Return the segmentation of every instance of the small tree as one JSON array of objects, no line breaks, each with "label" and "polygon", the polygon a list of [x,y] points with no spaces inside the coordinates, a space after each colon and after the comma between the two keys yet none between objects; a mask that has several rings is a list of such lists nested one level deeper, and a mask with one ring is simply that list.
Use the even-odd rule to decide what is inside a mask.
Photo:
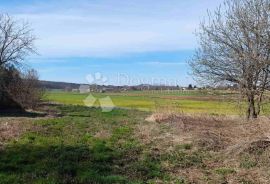
[{"label": "small tree", "polygon": [[209,14],[208,21],[201,22],[200,30],[198,36],[200,40],[200,46],[190,64],[193,70],[194,75],[199,81],[208,82],[215,84],[221,83],[236,84],[239,86],[240,90],[245,97],[248,103],[247,112],[247,118],[256,118],[260,114],[264,93],[269,84],[270,60],[270,0],[226,0],[224,4],[214,12]]},{"label": "small tree", "polygon": [[36,100],[41,95],[38,95],[37,84],[38,80],[37,75],[33,70],[23,71],[22,62],[29,53],[35,53],[34,44],[35,38],[32,33],[32,29],[30,28],[29,24],[17,21],[12,18],[6,14],[2,14],[0,17],[0,106],[2,101],[7,101],[7,98],[11,99],[22,107],[31,107],[35,106]]}]

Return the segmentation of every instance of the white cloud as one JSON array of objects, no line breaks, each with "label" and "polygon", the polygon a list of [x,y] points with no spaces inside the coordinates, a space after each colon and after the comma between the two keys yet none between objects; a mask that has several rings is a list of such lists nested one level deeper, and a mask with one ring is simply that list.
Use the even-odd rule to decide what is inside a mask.
[{"label": "white cloud", "polygon": [[11,12],[19,18],[27,19],[32,25],[38,38],[37,47],[41,55],[47,57],[62,57],[79,56],[83,57],[94,56],[106,56],[119,55],[128,53],[154,51],[169,51],[185,49],[194,49],[196,46],[196,40],[193,34],[199,23],[201,16],[205,15],[207,3],[216,5],[211,0],[192,0],[188,1],[184,0],[152,1],[154,0],[144,1],[140,0],[134,1],[111,0],[95,1],[77,0],[75,3],[69,0],[65,1],[48,1],[48,3],[38,3],[38,1],[30,5],[18,7]]},{"label": "white cloud", "polygon": [[179,66],[183,66],[188,64],[185,62],[163,62],[157,61],[153,61],[151,62],[139,62],[138,64],[147,66],[158,67],[166,67]]}]

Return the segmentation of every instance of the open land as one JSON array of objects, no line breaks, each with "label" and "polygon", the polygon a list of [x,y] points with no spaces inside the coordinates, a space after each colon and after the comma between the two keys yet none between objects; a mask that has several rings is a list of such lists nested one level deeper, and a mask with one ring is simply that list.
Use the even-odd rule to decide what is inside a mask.
[{"label": "open land", "polygon": [[179,93],[175,92],[159,94],[151,92],[140,92],[136,92],[92,94],[97,98],[111,97],[117,108],[110,112],[105,113],[98,107],[91,108],[84,106],[83,101],[89,94],[84,94],[65,92],[48,92],[45,97],[48,102],[41,104],[38,111],[19,114],[2,114],[0,118],[0,179],[1,183],[105,183],[128,183],[132,184],[147,183],[234,183],[250,184],[255,183],[269,183],[270,179],[269,166],[270,160],[270,130],[269,119],[266,115],[254,121],[247,121],[238,115],[237,104],[232,102],[237,96],[234,92],[227,93],[221,92],[203,93],[199,92]]}]

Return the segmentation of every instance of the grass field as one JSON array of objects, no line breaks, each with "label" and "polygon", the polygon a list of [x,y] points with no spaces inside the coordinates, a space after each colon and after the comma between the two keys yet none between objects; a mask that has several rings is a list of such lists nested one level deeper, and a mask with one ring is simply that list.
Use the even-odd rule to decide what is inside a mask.
[{"label": "grass field", "polygon": [[84,94],[54,91],[46,93],[44,100],[60,103],[42,103],[36,112],[17,114],[0,114],[0,184],[15,184],[19,183],[32,184],[146,184],[187,184],[192,183],[205,184],[228,183],[255,184],[259,183],[268,184],[270,180],[269,169],[270,135],[269,119],[265,116],[255,121],[248,122],[243,118],[235,116],[227,116],[227,114],[236,114],[240,111],[235,100],[236,94],[220,91],[191,91],[183,93],[175,92],[152,92],[148,91],[117,93],[99,93],[93,94],[97,99],[110,96],[118,108],[104,114],[100,108],[94,107],[90,108],[85,106],[83,100],[90,94]]},{"label": "grass field", "polygon": [[197,183],[201,184],[208,183],[239,183],[243,184],[256,183],[266,184],[270,181],[269,170],[269,161],[270,141],[257,138],[269,135],[269,120],[247,123],[239,119],[232,119],[224,117],[202,116],[170,116],[159,114],[155,117],[150,116],[151,112],[121,109],[116,109],[107,113],[102,113],[101,109],[70,105],[46,105],[40,107],[40,111],[49,113],[45,117],[38,114],[10,116],[0,116],[0,184],[15,184],[19,183],[30,184],[135,184],[180,184]]},{"label": "grass field", "polygon": [[239,183],[243,184],[258,183],[268,184],[270,180],[269,169],[269,163],[270,141],[267,137],[270,129],[267,117],[253,122],[247,122],[242,118],[235,116],[226,116],[226,114],[237,114],[239,110],[235,101],[236,94],[219,91],[191,91],[183,93],[175,92],[152,92],[148,91],[117,93],[99,93],[93,94],[97,99],[110,96],[118,108],[104,114],[100,108],[94,107],[90,108],[85,106],[83,100],[90,94],[84,94],[54,91],[46,93],[44,100],[59,103],[43,103],[36,112],[21,114],[4,114],[0,116],[0,184],[34,183],[39,184],[147,184],[180,184],[197,183],[201,184],[208,183]]},{"label": "grass field", "polygon": [[[127,183],[129,177],[131,183],[136,183],[159,174],[159,167],[153,163],[149,163],[146,158],[139,163],[137,156],[143,156],[142,148],[138,141],[134,139],[133,132],[136,123],[140,122],[146,113],[136,111],[132,112],[119,110],[104,114],[98,109],[89,109],[85,107],[67,106],[60,106],[54,109],[62,113],[63,117],[59,118],[42,118],[39,120],[22,123],[23,119],[18,119],[24,127],[28,124],[29,129],[24,132],[20,139],[11,139],[0,153],[0,183],[46,183],[50,184],[63,183]],[[5,122],[15,125],[13,119],[0,119],[0,124],[2,129]],[[128,160],[134,156],[136,155],[136,160]],[[139,170],[134,174],[133,169]]]},{"label": "grass field", "polygon": [[[100,99],[109,96],[112,100],[115,106],[123,108],[135,109],[147,111],[164,111],[164,110],[188,113],[202,113],[213,114],[226,115],[230,114],[237,115],[242,115],[244,110],[243,103],[239,102],[236,94],[232,92],[222,91],[188,91],[184,92],[176,91],[129,91],[131,92],[115,93],[95,93],[93,94],[95,98]],[[88,94],[84,94],[68,92],[61,92],[47,92],[45,99],[50,101],[57,102],[65,104],[84,105],[84,99],[87,98]],[[98,101],[94,104],[99,107]],[[264,108],[266,114],[267,112],[268,108]]]}]

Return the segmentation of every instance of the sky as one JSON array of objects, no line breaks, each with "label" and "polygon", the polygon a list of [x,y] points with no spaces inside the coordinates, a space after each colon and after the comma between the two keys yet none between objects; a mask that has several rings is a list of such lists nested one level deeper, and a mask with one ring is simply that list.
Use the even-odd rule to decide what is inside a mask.
[{"label": "sky", "polygon": [[17,19],[29,22],[37,38],[35,45],[39,55],[30,55],[25,61],[26,65],[32,67],[38,71],[41,80],[59,81],[81,83],[89,83],[87,76],[101,76],[105,84],[120,85],[130,85],[145,84],[178,85],[185,86],[191,83],[195,84],[189,67],[187,61],[191,59],[194,52],[198,45],[198,41],[195,35],[195,31],[198,30],[199,24],[207,14],[207,10],[212,11],[220,5],[223,0],[75,0],[0,0],[0,13],[7,13]]}]

